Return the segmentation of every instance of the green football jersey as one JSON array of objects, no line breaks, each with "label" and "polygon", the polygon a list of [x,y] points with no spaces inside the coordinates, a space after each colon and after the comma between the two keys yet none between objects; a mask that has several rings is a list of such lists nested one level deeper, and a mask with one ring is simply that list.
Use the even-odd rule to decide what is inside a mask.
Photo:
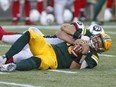
[{"label": "green football jersey", "polygon": [[[86,62],[87,62],[88,66],[87,68],[91,68],[95,67],[98,63],[99,62],[99,58],[97,53],[96,50],[95,50],[90,47],[90,53],[86,54],[88,55],[82,55],[81,53],[82,56],[78,56],[77,59],[74,59],[72,55],[70,53],[68,49],[69,49],[70,45],[67,45],[64,41],[63,43],[55,44],[57,45],[52,45],[56,53],[57,58],[58,62],[58,68],[60,69],[69,68],[73,60],[77,62],[78,63],[79,63],[78,60],[80,57],[82,58],[83,57]],[[91,37],[92,35],[89,30],[83,29],[85,30],[79,29],[78,28],[77,33],[78,35],[76,36],[80,36],[81,35]],[[79,37],[75,37],[75,39],[77,38]]]},{"label": "green football jersey", "polygon": [[73,61],[71,57],[73,57],[69,54],[68,49],[69,46],[64,42],[54,45],[52,45],[56,53],[58,64],[58,68],[60,69],[69,68],[72,62]]}]

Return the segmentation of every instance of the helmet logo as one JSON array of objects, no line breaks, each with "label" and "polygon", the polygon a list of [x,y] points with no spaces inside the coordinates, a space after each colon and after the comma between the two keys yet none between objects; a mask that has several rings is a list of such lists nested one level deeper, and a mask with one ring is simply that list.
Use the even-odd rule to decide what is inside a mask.
[{"label": "helmet logo", "polygon": [[101,27],[96,25],[95,25],[93,28],[94,31],[99,31],[97,32],[102,31]]}]

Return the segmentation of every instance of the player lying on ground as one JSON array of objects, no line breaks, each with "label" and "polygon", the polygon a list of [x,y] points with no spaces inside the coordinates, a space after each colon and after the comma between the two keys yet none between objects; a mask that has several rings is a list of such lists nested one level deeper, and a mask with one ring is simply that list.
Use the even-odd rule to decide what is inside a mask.
[{"label": "player lying on ground", "polygon": [[[76,32],[74,31],[78,29],[79,28],[83,28],[81,29],[85,31],[84,26],[81,22],[73,22],[75,23],[71,23],[74,25],[67,24],[63,24],[61,28],[62,32],[63,32],[62,34],[65,35],[63,34],[64,32],[65,34],[70,34],[71,36],[71,33],[73,37],[73,33],[71,32]],[[28,49],[28,46],[26,46],[25,49],[24,49],[20,52],[8,60],[7,63],[11,62],[15,62],[15,63],[20,61],[24,59],[26,59],[32,56],[32,52],[31,54],[29,47]],[[18,36],[17,34],[13,35],[8,36],[10,35],[8,35],[9,33],[12,34],[12,32],[5,32],[5,34],[1,36],[3,36],[2,40],[7,43],[11,42],[10,43],[12,42],[13,44],[15,40],[16,42],[17,36],[19,38],[19,36],[22,36],[18,34]],[[89,31],[90,31],[94,34],[100,33],[104,33],[104,31],[102,27],[98,25],[92,25],[89,27]],[[57,38],[46,38],[47,42],[54,44],[55,44],[61,42],[63,42]],[[33,31],[37,33],[37,32],[43,35],[40,31],[37,30],[39,29],[33,28],[32,29]],[[82,37],[84,39],[88,39],[86,37]],[[9,40],[6,39],[9,38]],[[61,39],[63,39],[62,37]],[[55,43],[54,42],[55,40]]]},{"label": "player lying on ground", "polygon": [[[59,38],[58,38],[54,36],[52,36],[52,38],[47,36],[46,38],[45,36],[46,41],[51,44],[56,44],[64,41],[61,40],[63,40],[67,41],[67,42],[72,42],[73,39],[71,39],[71,41],[70,40],[69,38],[71,37],[69,35],[73,36],[75,31],[79,28],[81,28],[83,30],[85,29],[84,24],[82,22],[78,21],[77,22],[73,22],[72,25],[68,24],[64,24],[62,25],[60,30],[62,30],[56,33],[58,34],[56,34]],[[2,27],[0,27],[0,40],[1,40],[6,43],[8,44],[12,44],[22,35],[18,33],[18,34],[14,32],[7,32],[2,29]],[[11,59],[6,62],[8,63],[14,62],[16,63],[22,60],[22,59],[26,59],[32,56],[32,52],[31,54],[29,47],[27,46],[29,45],[25,46],[23,50],[14,56],[12,57],[14,58],[9,58]],[[88,28],[92,34],[103,33],[104,33],[104,31],[102,27],[98,25],[92,25],[89,27]],[[35,32],[40,34],[44,36],[44,35],[39,29],[32,27],[30,27],[29,30],[31,29],[32,30]],[[62,39],[59,39],[60,37]],[[24,55],[26,56],[23,56]]]},{"label": "player lying on ground", "polygon": [[[0,70],[3,71],[8,71],[21,70],[21,71],[25,70],[40,69],[38,70],[55,69],[67,69],[71,68],[72,69],[87,68],[91,68],[95,67],[98,63],[99,62],[99,58],[97,53],[100,52],[100,53],[106,51],[107,49],[108,51],[111,46],[112,42],[110,36],[109,36],[106,34],[100,34],[92,35],[89,31],[87,35],[91,38],[88,41],[80,39],[76,39],[74,43],[75,44],[71,44],[64,42],[54,45],[48,44],[45,40],[41,35],[36,33],[31,30],[29,30],[23,34],[12,46],[4,55],[0,57],[0,62],[1,64],[16,54],[21,51],[26,44],[29,44],[30,49],[33,55],[32,57],[23,60],[18,63],[14,64],[15,63],[10,63],[5,65],[1,65]],[[83,59],[83,55],[85,56],[84,61]],[[84,62],[86,63],[83,63]]]},{"label": "player lying on ground", "polygon": [[[1,40],[6,43],[8,44],[12,44],[23,34],[21,34],[14,32],[7,32],[2,29],[2,27],[0,27],[0,40]],[[27,44],[22,51],[17,54],[18,55],[13,56],[13,58],[9,58],[11,59],[7,61],[7,63],[14,62],[16,63],[23,59],[24,59],[28,58],[32,56],[32,53],[31,53],[29,48]],[[68,30],[68,34],[72,35],[71,34],[71,32],[73,36],[73,34],[76,30],[76,29],[80,28],[84,29],[84,24],[78,21],[76,22],[74,22],[70,24],[63,24],[61,27],[62,30],[67,28],[63,27],[66,25],[66,26],[70,32]],[[45,37],[46,41],[51,44],[56,44],[62,42],[64,41],[60,39],[55,36],[57,35],[53,36],[48,37],[50,36],[44,36],[44,35],[39,29],[32,27],[30,27],[29,30],[31,29],[32,30],[35,32],[40,34]],[[26,56],[23,56],[24,55]]]}]

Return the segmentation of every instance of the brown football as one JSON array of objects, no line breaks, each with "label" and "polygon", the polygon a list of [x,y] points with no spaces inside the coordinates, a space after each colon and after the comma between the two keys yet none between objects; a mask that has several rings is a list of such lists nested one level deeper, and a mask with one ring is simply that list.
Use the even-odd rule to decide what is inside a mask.
[{"label": "brown football", "polygon": [[71,53],[72,55],[78,57],[78,56],[82,51],[82,46],[80,45],[75,45],[72,50]]}]

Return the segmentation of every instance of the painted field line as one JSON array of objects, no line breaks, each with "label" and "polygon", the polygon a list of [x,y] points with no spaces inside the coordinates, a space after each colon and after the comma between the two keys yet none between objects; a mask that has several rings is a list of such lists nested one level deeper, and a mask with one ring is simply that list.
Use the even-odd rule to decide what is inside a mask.
[{"label": "painted field line", "polygon": [[0,44],[1,47],[11,47],[11,45],[6,45]]},{"label": "painted field line", "polygon": [[49,70],[47,71],[57,72],[66,73],[73,74],[78,73],[73,71],[59,70]]},{"label": "painted field line", "polygon": [[116,32],[112,32],[106,31],[106,33],[111,34],[116,34]]},{"label": "painted field line", "polygon": [[27,84],[21,84],[10,82],[8,82],[0,81],[0,84],[8,85],[20,87],[42,87],[40,86],[35,86]]},{"label": "painted field line", "polygon": [[0,74],[9,74],[11,73],[4,72],[0,72]]},{"label": "painted field line", "polygon": [[108,57],[116,57],[116,55],[112,55],[104,54],[99,54],[99,56]]}]

